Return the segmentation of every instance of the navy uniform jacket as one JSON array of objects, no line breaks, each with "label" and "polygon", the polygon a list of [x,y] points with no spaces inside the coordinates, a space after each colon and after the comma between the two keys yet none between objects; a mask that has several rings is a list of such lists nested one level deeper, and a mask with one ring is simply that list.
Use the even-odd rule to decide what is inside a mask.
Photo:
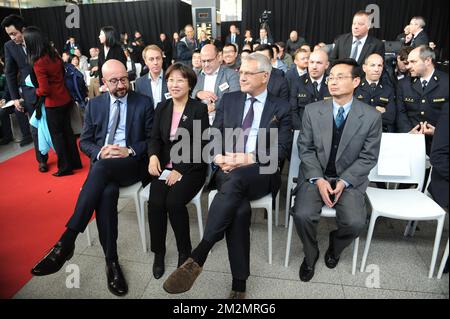
[{"label": "navy uniform jacket", "polygon": [[380,78],[379,82],[374,91],[371,88],[367,80],[363,80],[358,88],[355,90],[354,95],[357,99],[371,106],[375,107],[379,106],[385,108],[385,112],[382,113],[383,131],[386,132],[395,132],[394,127],[396,118],[396,114],[395,91],[389,82]]},{"label": "navy uniform jacket", "polygon": [[325,74],[322,80],[319,91],[317,95],[314,92],[314,88],[313,83],[308,73],[301,76],[299,81],[291,83],[290,98],[290,103],[292,115],[293,127],[294,130],[299,130],[302,126],[302,119],[304,110],[306,105],[312,103],[332,98],[329,92]]},{"label": "navy uniform jacket", "polygon": [[286,79],[284,76],[284,72],[275,68],[272,68],[272,70],[269,81],[268,86],[268,90],[271,94],[288,102],[289,98],[289,87]]},{"label": "navy uniform jacket", "polygon": [[[397,92],[397,127],[398,131],[404,133],[408,132],[418,124],[426,121],[435,127],[445,105],[448,109],[449,93],[449,82],[448,75],[436,69],[424,91],[422,85],[420,78],[405,78],[399,81]],[[431,146],[431,137],[427,136],[427,152],[428,154]]]}]

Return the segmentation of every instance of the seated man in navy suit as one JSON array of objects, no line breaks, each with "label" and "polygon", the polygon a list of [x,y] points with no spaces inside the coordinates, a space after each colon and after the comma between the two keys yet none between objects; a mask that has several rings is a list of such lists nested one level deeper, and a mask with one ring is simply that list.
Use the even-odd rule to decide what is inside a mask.
[{"label": "seated man in navy suit", "polygon": [[72,216],[66,225],[66,231],[50,251],[31,271],[34,276],[41,276],[51,274],[60,270],[66,260],[70,259],[73,255],[77,235],[85,230],[95,210],[100,241],[106,257],[106,265],[108,288],[114,294],[120,296],[125,295],[128,290],[127,284],[121,270],[118,260],[116,240],[118,235],[117,226],[117,205],[119,194],[119,187],[129,186],[140,181],[146,183],[148,159],[147,153],[148,143],[150,139],[154,112],[151,101],[148,97],[129,91],[129,83],[125,67],[119,60],[110,59],[102,66],[103,82],[109,89],[109,94],[104,94],[89,101],[86,108],[84,125],[80,140],[80,149],[91,158],[91,169],[81,190]]},{"label": "seated man in navy suit", "polygon": [[[278,192],[281,181],[279,164],[289,156],[292,141],[290,108],[287,102],[270,94],[267,89],[272,67],[268,58],[261,54],[255,52],[243,59],[240,71],[240,80],[241,92],[226,93],[219,104],[212,130],[218,131],[219,138],[214,134],[214,143],[221,145],[214,148],[213,157],[214,163],[209,185],[219,190],[210,207],[203,239],[184,264],[169,276],[163,286],[168,293],[181,293],[190,289],[201,270],[212,247],[226,235],[230,265],[233,279],[230,299],[245,299],[246,281],[250,273],[250,237],[249,230],[251,218],[250,202],[270,194],[274,195]],[[237,137],[233,131],[238,130]],[[274,130],[278,135],[272,136]],[[233,143],[235,136],[238,142]]]}]

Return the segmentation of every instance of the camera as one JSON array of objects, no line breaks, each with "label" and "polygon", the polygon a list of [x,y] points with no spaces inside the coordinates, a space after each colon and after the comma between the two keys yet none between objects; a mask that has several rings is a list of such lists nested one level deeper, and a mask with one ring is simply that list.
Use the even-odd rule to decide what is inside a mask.
[{"label": "camera", "polygon": [[265,10],[264,11],[261,15],[259,21],[261,24],[265,23],[269,23],[268,22],[272,13],[271,11]]}]

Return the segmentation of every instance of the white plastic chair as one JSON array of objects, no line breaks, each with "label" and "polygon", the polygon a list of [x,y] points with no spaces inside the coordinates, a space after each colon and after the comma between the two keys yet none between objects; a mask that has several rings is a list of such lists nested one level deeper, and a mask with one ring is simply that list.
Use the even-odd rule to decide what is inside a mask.
[{"label": "white plastic chair", "polygon": [[[286,267],[288,267],[290,252],[292,236],[293,226],[293,218],[294,217],[290,216],[289,223],[288,236],[286,249],[285,266]],[[359,237],[354,240],[353,254],[352,265],[352,275],[355,275],[356,271],[358,254],[359,244]],[[330,208],[326,206],[323,206],[322,209],[321,213],[321,217],[325,217],[334,218],[336,217],[336,211],[334,208]]]},{"label": "white plastic chair", "polygon": [[139,63],[135,63],[136,73],[136,78],[139,78],[142,70],[142,65]]},{"label": "white plastic chair", "polygon": [[[436,203],[430,198],[421,192],[424,181],[425,169],[425,140],[423,135],[418,134],[383,133],[379,161],[377,165],[372,169],[369,176],[369,180],[373,182],[385,182],[398,183],[417,184],[416,189],[381,189],[368,187],[367,194],[372,206],[372,212],[361,267],[361,272],[364,272],[375,225],[377,218],[381,216],[391,218],[410,221],[431,220],[437,220],[437,226],[432,258],[430,267],[428,277],[432,278],[445,219],[445,211]],[[403,150],[409,150],[407,158],[401,164],[410,168],[410,172],[409,176],[378,175],[378,171],[381,161],[385,160],[384,167],[392,166],[393,161],[397,161],[404,156]],[[401,143],[402,147],[389,149],[389,156],[383,156],[383,143],[389,143],[389,139],[395,139],[396,143]]]},{"label": "white plastic chair", "polygon": [[[196,207],[197,217],[199,228],[200,241],[203,237],[203,221],[202,217],[201,200],[201,195],[203,190],[203,186],[200,190],[190,202],[192,204]],[[140,210],[142,214],[141,217],[144,222],[145,220],[145,204],[149,199],[149,195],[151,184],[148,184],[140,193],[140,203],[141,207]]]},{"label": "white plastic chair", "polygon": [[448,258],[449,252],[449,241],[447,241],[447,243],[443,257],[440,265],[437,277],[439,279],[441,279],[443,274],[444,269]]},{"label": "white plastic chair", "polygon": [[285,228],[289,227],[288,226],[289,220],[289,210],[291,206],[290,203],[292,197],[291,192],[294,188],[296,184],[294,183],[293,179],[298,177],[300,161],[297,144],[297,140],[299,135],[300,130],[295,130],[294,133],[292,148],[290,161],[289,168],[287,184],[286,198],[285,213]]},{"label": "white plastic chair", "polygon": [[[269,264],[272,264],[272,204],[273,198],[271,193],[257,200],[250,201],[251,208],[264,208],[267,212],[267,216],[268,238],[268,254]],[[280,193],[279,190],[275,199],[275,206],[276,204],[275,214],[276,226],[278,225],[279,203],[279,195]],[[213,189],[208,195],[208,208],[209,208],[214,198],[218,191]]]},{"label": "white plastic chair", "polygon": [[[140,233],[141,240],[144,252],[148,251],[147,250],[146,239],[146,234],[144,220],[146,220],[142,218],[143,214],[141,211],[140,206],[139,194],[142,189],[142,182],[138,182],[134,184],[126,187],[120,187],[119,194],[119,198],[123,199],[128,198],[132,198],[134,201],[136,210],[138,225]],[[89,224],[86,228],[86,234],[89,247],[92,243],[90,235]]]}]

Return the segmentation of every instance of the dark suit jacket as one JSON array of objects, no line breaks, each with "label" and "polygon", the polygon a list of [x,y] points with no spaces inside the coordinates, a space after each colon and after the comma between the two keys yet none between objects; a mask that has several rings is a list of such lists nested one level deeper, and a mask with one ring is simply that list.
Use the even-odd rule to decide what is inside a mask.
[{"label": "dark suit jacket", "polygon": [[[193,99],[189,99],[179,123],[178,130],[182,128],[186,129],[189,134],[189,141],[183,140],[181,134],[175,141],[170,141],[170,135],[173,111],[173,100],[170,99],[164,102],[160,102],[157,107],[155,113],[155,118],[148,150],[148,156],[156,155],[160,162],[162,170],[171,161],[170,152],[174,145],[181,142],[183,146],[183,149],[189,145],[190,157],[187,163],[181,162],[177,163],[173,162],[173,169],[184,175],[197,170],[206,170],[207,166],[201,157],[202,151],[208,140],[202,140],[194,135],[194,120],[196,125],[200,124],[202,133],[209,128],[209,122],[207,106],[199,101]],[[201,143],[201,149],[199,150],[194,147],[194,143]],[[194,157],[198,157],[196,161]]]},{"label": "dark suit jacket", "polygon": [[[238,45],[238,50],[240,51],[242,47],[243,39],[244,38],[240,35],[236,35],[235,44]],[[228,44],[232,43],[231,40],[231,34],[230,34],[226,37],[225,44],[225,45]]]},{"label": "dark suit jacket", "polygon": [[[290,157],[290,153],[292,145],[292,137],[290,108],[288,102],[274,96],[269,91],[264,108],[259,127],[268,131],[258,133],[256,158],[257,163],[262,166],[268,163],[260,163],[260,154],[271,154],[277,147],[278,161],[278,165],[286,159]],[[216,151],[212,158],[219,154],[217,151],[221,145],[222,155],[226,152],[233,152],[233,150],[227,148],[230,140],[232,132],[226,129],[233,129],[241,128],[243,119],[245,102],[247,95],[242,92],[234,92],[230,93],[226,93],[222,98],[216,110],[216,117],[212,126],[222,132],[220,141],[214,139],[214,151]],[[271,176],[271,185],[272,194],[275,196],[281,184],[281,176],[279,168],[276,173]],[[269,136],[271,127],[278,129],[278,141],[275,143],[269,143],[270,139]],[[265,132],[267,145],[261,146],[261,149],[258,145],[259,140]],[[215,165],[209,181],[212,182],[214,176],[218,169]],[[214,183],[209,183],[208,188],[212,187]]]},{"label": "dark suit jacket", "polygon": [[[344,180],[364,194],[369,183],[368,176],[371,169],[377,164],[382,134],[382,126],[381,113],[354,98],[352,106],[347,116],[346,122],[338,148],[336,156],[336,170],[338,177]],[[299,182],[308,182],[312,178],[324,177],[331,152],[333,133],[333,101],[332,99],[307,105],[303,117],[302,128],[297,142],[301,161],[299,175]]]},{"label": "dark suit jacket", "polygon": [[[146,75],[141,77],[136,80],[136,85],[135,90],[136,92],[144,95],[150,97],[152,101],[152,105],[153,105],[155,109],[157,105],[154,105],[153,93],[152,92],[151,85],[151,81],[149,78],[149,74],[147,73]],[[165,102],[166,101],[165,94],[168,93],[167,83],[165,80],[165,73],[163,73],[162,85],[161,102]]]},{"label": "dark suit jacket", "polygon": [[436,127],[431,150],[430,159],[432,167],[432,172],[430,184],[428,189],[437,203],[444,208],[449,208],[449,117],[448,102],[443,110],[443,111]]},{"label": "dark suit jacket", "polygon": [[127,68],[127,59],[121,46],[119,45],[117,46],[111,47],[108,52],[107,56],[105,59],[104,51],[104,47],[102,46],[99,53],[98,58],[98,62],[99,78],[101,84],[102,82],[102,74],[101,69],[103,65],[107,60],[114,59],[118,60],[124,64],[125,68]]},{"label": "dark suit jacket", "polygon": [[415,39],[411,39],[410,43],[408,44],[406,44],[415,48],[421,45],[427,45],[428,47],[430,40],[429,42],[429,38],[427,34],[423,29],[417,36]]},{"label": "dark suit jacket", "polygon": [[[147,154],[148,144],[150,141],[154,115],[154,111],[153,106],[149,98],[140,94],[130,91],[127,98],[126,139],[126,143],[127,147],[131,147],[136,153],[136,157],[140,159],[143,179],[147,176],[147,167],[148,159]],[[106,136],[108,132],[108,127],[110,108],[110,95],[106,93],[89,100],[85,112],[83,129],[80,138],[80,148],[86,155],[90,157],[92,162],[97,161],[97,156],[101,149],[105,144]]]},{"label": "dark suit jacket", "polygon": [[26,87],[25,82],[26,77],[32,73],[32,67],[27,62],[27,57],[21,46],[16,44],[11,40],[4,44],[5,62],[5,74],[8,88],[12,100],[20,99],[19,86],[23,89],[22,95],[26,103],[30,105],[34,105],[36,101],[35,89]]},{"label": "dark suit jacket", "polygon": [[269,81],[268,86],[268,90],[271,94],[284,100],[288,102],[289,100],[289,86],[287,81],[284,75],[284,72],[278,69],[274,68],[272,68],[272,70]]},{"label": "dark suit jacket", "polygon": [[[338,37],[338,38],[335,42],[334,48],[330,56],[330,60],[349,58],[351,54],[353,37],[352,33],[348,33]],[[362,65],[367,57],[373,53],[378,53],[384,58],[385,49],[383,42],[370,35],[368,35],[358,60],[358,64]]]}]

